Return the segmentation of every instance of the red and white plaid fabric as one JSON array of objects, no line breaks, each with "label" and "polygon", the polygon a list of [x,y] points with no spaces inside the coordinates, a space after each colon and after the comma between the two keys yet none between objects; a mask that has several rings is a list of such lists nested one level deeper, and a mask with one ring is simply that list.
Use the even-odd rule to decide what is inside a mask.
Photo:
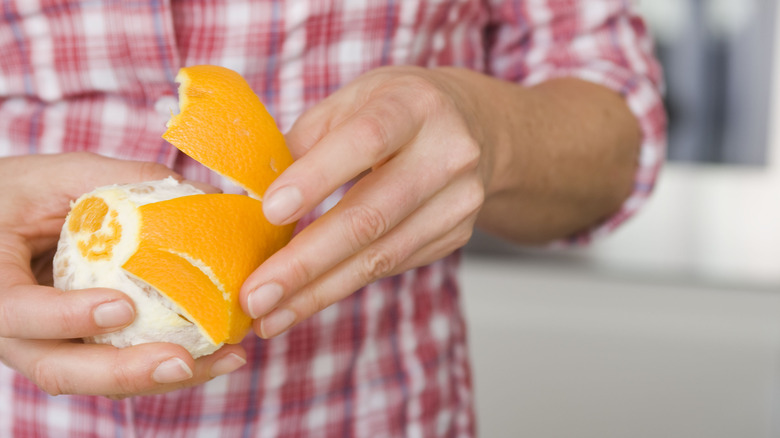
[{"label": "red and white plaid fabric", "polygon": [[[561,76],[575,76],[607,86],[621,93],[639,119],[644,137],[634,193],[620,212],[597,229],[572,239],[579,242],[609,231],[639,208],[650,192],[664,155],[665,121],[659,93],[662,78],[643,24],[628,0],[144,0],[2,0],[0,6],[0,156],[86,150],[117,157],[163,162],[191,178],[224,184],[160,139],[171,109],[176,107],[174,76],[180,66],[209,63],[230,67],[248,79],[284,131],[306,109],[364,72],[387,64],[456,65],[528,85]],[[317,315],[277,339],[262,341],[250,336],[245,341],[250,363],[236,372],[191,389],[163,395],[113,401],[98,397],[72,396],[50,397],[15,372],[0,366],[0,437],[81,437],[408,436],[473,436],[475,429],[465,326],[458,303],[457,254],[429,266],[377,282]]]}]

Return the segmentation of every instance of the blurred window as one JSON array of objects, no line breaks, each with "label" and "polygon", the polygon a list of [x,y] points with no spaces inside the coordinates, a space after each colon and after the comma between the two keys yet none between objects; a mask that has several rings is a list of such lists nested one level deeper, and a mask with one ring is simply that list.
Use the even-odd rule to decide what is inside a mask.
[{"label": "blurred window", "polygon": [[656,37],[658,55],[665,69],[667,85],[666,101],[670,119],[669,134],[669,161],[760,166],[766,164],[771,90],[776,0],[645,0],[638,3]]}]

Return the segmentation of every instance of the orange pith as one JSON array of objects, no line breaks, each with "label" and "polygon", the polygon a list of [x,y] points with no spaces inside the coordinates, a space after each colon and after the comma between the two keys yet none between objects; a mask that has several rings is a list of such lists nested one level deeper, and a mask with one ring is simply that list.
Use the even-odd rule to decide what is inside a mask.
[{"label": "orange pith", "polygon": [[292,161],[283,136],[261,102],[244,79],[236,72],[218,66],[202,65],[182,68],[176,78],[180,84],[179,93],[180,114],[173,116],[163,137],[182,151],[207,167],[235,181],[256,198],[260,198],[270,184]]},{"label": "orange pith", "polygon": [[181,69],[177,78],[179,82],[180,114],[172,118],[163,137],[179,149],[204,165],[239,184],[252,196],[217,194],[184,196],[137,206],[115,208],[114,199],[109,202],[97,196],[86,196],[73,206],[67,226],[83,258],[89,261],[111,260],[136,279],[150,285],[177,305],[184,317],[194,323],[213,344],[237,343],[248,333],[252,321],[241,309],[238,297],[242,283],[261,263],[290,240],[295,224],[279,227],[269,223],[263,213],[260,197],[274,179],[292,163],[292,158],[274,121],[244,79],[235,72],[216,66],[196,66]]}]

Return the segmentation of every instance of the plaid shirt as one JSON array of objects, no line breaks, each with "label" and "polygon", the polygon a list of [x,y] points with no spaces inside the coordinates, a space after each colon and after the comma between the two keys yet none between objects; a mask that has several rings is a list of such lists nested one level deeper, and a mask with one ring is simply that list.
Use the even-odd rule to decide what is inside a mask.
[{"label": "plaid shirt", "polygon": [[[163,162],[191,178],[222,185],[222,180],[188,160],[160,138],[176,100],[175,74],[181,65],[218,64],[239,71],[251,84],[285,131],[301,112],[366,71],[387,64],[460,65],[528,86],[556,77],[573,76],[600,83],[622,94],[640,121],[644,140],[633,194],[619,213],[597,228],[572,240],[584,241],[609,231],[637,210],[649,194],[663,158],[665,120],[659,93],[661,77],[645,27],[628,0],[254,0],[82,0],[3,0],[0,9],[0,156],[87,150],[111,156]],[[247,337],[248,366],[195,388],[162,395],[111,401],[102,397],[74,396],[50,397],[11,369],[0,366],[0,436],[98,437],[393,436],[473,436],[475,429],[465,326],[458,302],[457,253],[434,264],[376,282],[305,321],[281,337],[267,341]]]}]

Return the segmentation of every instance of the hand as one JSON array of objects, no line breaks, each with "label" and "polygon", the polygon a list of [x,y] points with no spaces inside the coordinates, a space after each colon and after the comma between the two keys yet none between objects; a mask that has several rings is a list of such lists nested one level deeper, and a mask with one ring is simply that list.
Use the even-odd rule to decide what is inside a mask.
[{"label": "hand", "polygon": [[245,351],[238,345],[227,346],[211,355],[195,360],[181,346],[165,343],[146,344],[122,349],[107,345],[85,344],[77,339],[117,330],[131,323],[134,317],[133,302],[119,290],[95,289],[65,292],[39,284],[31,267],[32,262],[52,255],[71,200],[99,186],[110,184],[154,180],[176,175],[164,166],[152,163],[115,160],[86,153],[67,154],[0,158],[0,186],[5,190],[0,199],[0,360],[23,374],[49,394],[93,394],[118,398],[131,395],[158,393],[201,383],[213,377],[236,369],[245,362]]},{"label": "hand", "polygon": [[293,222],[311,210],[339,187],[358,176],[363,175],[337,205],[304,229],[284,248],[269,259],[251,275],[242,288],[242,306],[255,319],[254,330],[260,337],[272,337],[377,279],[430,263],[451,253],[468,242],[485,196],[485,179],[491,158],[474,117],[467,109],[472,107],[463,92],[445,71],[406,67],[390,67],[370,72],[329,97],[303,115],[292,128],[287,137],[288,145],[297,160],[269,188],[264,197],[264,211],[271,223],[282,224]]}]

